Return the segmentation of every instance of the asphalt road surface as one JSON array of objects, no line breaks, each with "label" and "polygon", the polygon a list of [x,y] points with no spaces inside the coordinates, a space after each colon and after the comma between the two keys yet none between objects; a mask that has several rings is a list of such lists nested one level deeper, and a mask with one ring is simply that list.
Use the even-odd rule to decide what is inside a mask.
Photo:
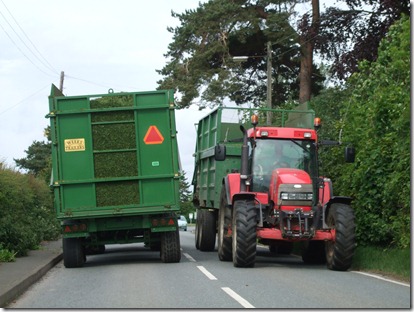
[{"label": "asphalt road surface", "polygon": [[104,255],[88,256],[87,262],[83,268],[75,269],[65,269],[62,261],[7,308],[137,308],[156,308],[231,309],[254,308],[280,309],[284,308],[299,309],[315,308],[344,309],[355,308],[386,309],[411,308],[411,291],[408,284],[395,282],[354,272],[337,272],[328,270],[324,265],[305,265],[298,256],[276,256],[269,253],[267,248],[259,246],[255,268],[235,268],[231,262],[220,262],[216,252],[200,252],[194,248],[194,235],[190,227],[188,232],[180,231],[182,258],[180,263],[166,264],[162,263],[157,252],[152,252],[142,244],[122,245],[108,245]]}]

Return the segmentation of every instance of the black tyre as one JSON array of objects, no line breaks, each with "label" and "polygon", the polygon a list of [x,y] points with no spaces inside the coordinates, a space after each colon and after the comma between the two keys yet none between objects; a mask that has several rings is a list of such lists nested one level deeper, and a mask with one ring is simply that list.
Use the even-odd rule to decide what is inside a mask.
[{"label": "black tyre", "polygon": [[86,261],[86,257],[83,245],[82,244],[82,239],[80,238],[63,238],[63,254],[64,266],[67,268],[75,268],[82,267]]},{"label": "black tyre", "polygon": [[160,253],[161,261],[165,263],[170,263],[179,262],[181,259],[180,240],[178,227],[176,231],[166,232],[161,233],[161,244]]},{"label": "black tyre", "polygon": [[195,230],[195,246],[197,250],[199,250],[200,242],[200,233],[199,228],[200,230],[201,224],[200,226],[202,210],[197,209],[197,216]]},{"label": "black tyre", "polygon": [[231,213],[231,209],[226,202],[226,197],[225,188],[224,185],[221,192],[220,201],[219,211],[218,228],[218,256],[221,261],[232,261],[232,239],[228,233],[231,228],[231,224],[232,218]]},{"label": "black tyre", "polygon": [[302,259],[305,263],[310,264],[322,264],[326,263],[325,250],[325,242],[323,241],[306,241],[302,242]]},{"label": "black tyre", "polygon": [[256,211],[253,200],[238,200],[234,203],[232,223],[232,247],[233,263],[235,267],[253,267],[255,263],[257,239],[256,232],[257,223],[256,220]]},{"label": "black tyre", "polygon": [[204,251],[214,251],[216,239],[216,214],[212,211],[207,210],[203,209],[198,211],[200,212],[201,216],[197,235],[199,236],[199,250]]},{"label": "black tyre", "polygon": [[352,266],[352,260],[356,246],[355,241],[355,218],[353,209],[348,205],[340,203],[331,204],[326,221],[327,225],[334,229],[336,233],[335,241],[330,241],[326,242],[326,253],[327,267],[332,270],[341,271],[346,271]]}]

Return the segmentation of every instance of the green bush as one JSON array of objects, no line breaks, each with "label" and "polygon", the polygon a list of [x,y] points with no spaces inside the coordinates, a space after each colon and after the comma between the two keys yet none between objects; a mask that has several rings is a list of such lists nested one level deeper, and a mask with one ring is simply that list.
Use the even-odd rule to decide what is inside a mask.
[{"label": "green bush", "polygon": [[56,219],[53,207],[53,203],[50,190],[44,181],[36,178],[29,174],[25,175],[6,167],[0,163],[0,242],[2,249],[18,256],[22,256],[26,255],[28,250],[36,249],[42,240],[52,240],[58,238],[60,231],[60,227]]},{"label": "green bush", "polygon": [[357,230],[357,240],[360,245],[395,246],[399,248],[407,248],[410,244],[410,120],[410,20],[405,16],[393,26],[379,48],[378,58],[374,63],[363,62],[359,64],[359,71],[350,78],[345,90],[332,90],[315,100],[313,104],[319,116],[328,120],[328,126],[324,122],[321,132],[322,139],[337,139],[341,133],[343,142],[351,142],[356,148],[356,164],[343,164],[343,149],[331,149],[327,152],[321,149],[322,173],[332,178],[335,194],[354,197],[353,206],[356,214]]}]

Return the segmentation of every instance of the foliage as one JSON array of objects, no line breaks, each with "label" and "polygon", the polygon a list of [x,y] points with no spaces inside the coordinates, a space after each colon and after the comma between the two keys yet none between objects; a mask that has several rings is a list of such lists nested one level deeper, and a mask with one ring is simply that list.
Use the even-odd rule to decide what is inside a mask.
[{"label": "foliage", "polygon": [[41,141],[34,141],[28,148],[25,152],[28,157],[14,160],[16,164],[19,168],[28,170],[28,173],[40,178],[47,182],[51,181],[50,180],[52,164],[51,161],[51,148],[50,125],[44,131],[47,142]]},{"label": "foliage", "polygon": [[179,190],[180,196],[180,215],[185,215],[188,219],[188,214],[194,212],[195,210],[192,203],[192,198],[190,189],[190,185],[187,180],[185,171],[181,171],[180,182],[180,186]]},{"label": "foliage", "polygon": [[[289,22],[294,5],[297,1],[242,1],[212,0],[205,3],[200,3],[198,8],[194,10],[188,10],[182,14],[172,13],[173,17],[179,18],[181,25],[175,28],[168,28],[173,35],[173,41],[169,46],[165,57],[171,59],[158,73],[165,77],[157,83],[161,89],[175,89],[183,95],[177,105],[186,108],[194,99],[201,98],[200,107],[220,105],[226,97],[238,104],[252,103],[256,105],[266,98],[267,79],[266,66],[266,47],[269,40],[272,44],[272,75],[273,79],[272,92],[273,106],[277,106],[292,98],[298,98],[299,88],[300,47],[298,43],[298,35]],[[317,94],[321,88],[322,77],[314,67],[313,88],[313,93]],[[234,62],[233,56],[249,56],[248,60],[242,64]]]},{"label": "foliage", "polygon": [[3,244],[0,244],[0,262],[14,262],[15,260],[16,253],[12,252],[7,249],[4,249]]},{"label": "foliage", "polygon": [[25,152],[26,152],[27,158],[15,159],[14,160],[17,166],[23,169],[27,169],[30,174],[44,178],[45,180],[50,179],[51,165],[51,142],[46,143],[42,141],[34,141]]},{"label": "foliage", "polygon": [[[319,34],[315,40],[315,48],[326,58],[333,61],[332,71],[337,78],[344,79],[358,70],[358,62],[366,60],[371,62],[377,60],[379,43],[386,35],[391,25],[396,21],[401,18],[402,14],[410,15],[410,5],[408,0],[396,1],[370,0],[341,0],[342,4],[347,4],[345,9],[334,7],[327,8],[320,18]],[[339,0],[334,5],[338,5]]]},{"label": "foliage", "polygon": [[42,240],[52,240],[57,238],[60,232],[60,228],[54,214],[51,193],[46,183],[30,174],[22,174],[14,170],[7,168],[2,164],[0,164],[0,242],[3,252],[7,251],[18,256],[26,255],[27,251],[31,249],[35,249]]},{"label": "foliage", "polygon": [[343,165],[343,151],[333,149],[321,157],[330,168],[322,173],[329,173],[334,182],[335,193],[354,197],[353,206],[356,213],[358,243],[384,246],[393,245],[403,248],[410,246],[410,91],[410,19],[405,17],[391,28],[387,36],[380,44],[377,61],[373,62],[364,61],[359,64],[360,71],[352,76],[347,86],[347,90],[334,90],[332,94],[339,97],[331,99],[339,105],[330,111],[322,98],[316,104],[317,109],[327,109],[326,112],[332,120],[328,128],[329,135],[338,136],[343,133],[342,142],[352,142],[357,151],[355,165]]}]

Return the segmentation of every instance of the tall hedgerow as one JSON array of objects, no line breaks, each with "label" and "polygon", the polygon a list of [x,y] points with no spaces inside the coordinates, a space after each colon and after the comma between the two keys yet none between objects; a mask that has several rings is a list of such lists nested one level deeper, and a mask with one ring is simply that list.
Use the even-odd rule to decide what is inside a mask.
[{"label": "tall hedgerow", "polygon": [[338,91],[341,95],[345,92],[348,96],[346,100],[332,102],[333,107],[340,108],[340,114],[337,123],[333,123],[330,132],[337,135],[342,128],[342,141],[352,143],[357,151],[355,165],[344,165],[340,162],[343,157],[342,150],[333,150],[323,156],[324,162],[333,165],[327,170],[333,179],[336,195],[346,195],[354,197],[353,206],[356,213],[358,243],[363,244],[385,246],[408,247],[410,243],[410,160],[411,154],[410,137],[410,17],[404,17],[395,24],[380,44],[378,58],[375,62],[363,62],[359,64],[359,71],[351,77],[347,83],[346,91]]},{"label": "tall hedgerow", "polygon": [[35,178],[29,174],[23,174],[0,163],[0,244],[1,248],[19,256],[26,255],[28,250],[35,249],[41,241],[56,239],[59,235],[59,226],[54,213],[51,192],[48,186],[43,180]]}]

